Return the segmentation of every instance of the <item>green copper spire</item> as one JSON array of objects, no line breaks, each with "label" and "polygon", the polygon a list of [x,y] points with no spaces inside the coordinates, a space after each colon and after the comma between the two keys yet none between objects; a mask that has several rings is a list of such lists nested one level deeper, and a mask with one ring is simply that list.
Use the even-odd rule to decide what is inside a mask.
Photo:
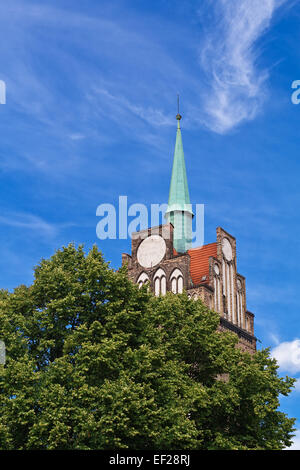
[{"label": "green copper spire", "polygon": [[181,116],[178,111],[176,118],[177,120],[177,131],[174,156],[171,181],[169,195],[168,207],[166,213],[166,219],[174,225],[174,247],[177,252],[182,253],[191,248],[192,222],[193,215],[190,200],[187,179],[184,155],[181,132],[180,125]]},{"label": "green copper spire", "polygon": [[174,156],[171,180],[168,203],[169,207],[175,205],[177,206],[179,210],[185,210],[184,207],[186,205],[190,205],[190,200],[187,179],[185,161],[181,134],[180,123],[181,116],[177,113],[176,119],[178,120],[176,140]]}]

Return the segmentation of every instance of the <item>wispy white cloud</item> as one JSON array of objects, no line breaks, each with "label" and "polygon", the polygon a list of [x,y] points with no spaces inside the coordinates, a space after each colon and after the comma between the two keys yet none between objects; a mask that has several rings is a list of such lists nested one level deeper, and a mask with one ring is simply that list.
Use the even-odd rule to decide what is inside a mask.
[{"label": "wispy white cloud", "polygon": [[[91,15],[89,9],[64,10],[61,6],[40,5],[28,0],[25,6],[23,1],[13,0],[3,10],[0,23],[10,48],[0,47],[0,53],[5,66],[4,78],[8,84],[8,102],[12,109],[26,116],[26,123],[32,122],[34,134],[39,128],[44,137],[61,146],[74,145],[92,140],[107,146],[122,139],[116,131],[116,125],[122,135],[129,134],[131,138],[161,151],[161,137],[158,132],[160,126],[174,125],[174,117],[170,118],[165,112],[164,99],[157,103],[149,95],[149,83],[156,78],[155,93],[162,97],[168,96],[169,76],[180,76],[180,68],[159,43],[154,41],[152,36],[135,28],[130,28],[116,15]],[[37,151],[25,154],[24,145],[19,150],[21,158],[0,158],[0,166],[10,169],[22,167],[25,158],[36,171],[56,173],[56,164],[60,165],[60,174],[69,172],[69,162],[76,159],[68,147],[63,149],[64,155],[62,160],[57,150],[37,156]],[[25,132],[24,118],[19,124],[19,129]],[[66,91],[62,92],[61,80],[67,84]],[[18,50],[18,61],[12,54],[12,50]],[[47,50],[39,46],[47,42]],[[20,138],[15,145],[22,146]],[[174,105],[177,98],[174,91]],[[48,60],[42,68],[46,56]],[[0,125],[9,127],[8,123]]]},{"label": "wispy white cloud", "polygon": [[[213,3],[215,8],[214,25],[210,24],[210,28],[202,45],[200,59],[207,76],[208,86],[204,100],[204,107],[208,117],[206,124],[211,129],[219,133],[225,133],[243,121],[252,119],[256,116],[260,109],[266,93],[265,84],[268,74],[267,70],[261,70],[257,64],[257,60],[259,53],[257,42],[270,26],[273,17],[276,11],[286,0],[236,0],[232,1],[224,0],[217,0]],[[209,7],[213,8],[212,1]]]},{"label": "wispy white cloud", "polygon": [[276,359],[280,367],[285,371],[292,374],[300,372],[300,339],[296,339],[289,342],[282,342],[271,351],[271,355]]},{"label": "wispy white cloud", "polygon": [[81,140],[85,139],[85,135],[78,133],[73,133],[75,134],[70,134],[69,137],[71,140]]},{"label": "wispy white cloud", "polygon": [[264,284],[262,282],[249,286],[248,287],[248,293],[247,297],[250,299],[251,303],[258,305],[274,304],[280,302],[285,296],[288,300],[286,302],[287,305],[294,304],[298,305],[298,301],[293,297],[294,293],[294,288],[285,284],[281,286]]},{"label": "wispy white cloud", "polygon": [[[28,0],[25,9],[23,1],[13,0],[3,9],[1,25],[8,40],[18,52],[18,61],[10,56],[4,45],[0,49],[2,60],[6,65],[4,78],[9,85],[8,98],[15,108],[37,119],[57,137],[63,140],[66,136],[74,142],[82,140],[81,136],[108,139],[107,133],[92,120],[94,110],[89,99],[97,88],[101,92],[99,102],[113,112],[105,114],[106,120],[115,120],[119,126],[132,125],[132,117],[143,122],[147,129],[138,129],[134,137],[156,147],[156,134],[160,126],[175,125],[169,98],[175,97],[177,85],[183,88],[187,96],[186,107],[189,111],[184,125],[204,125],[219,133],[226,133],[241,122],[255,117],[262,105],[266,91],[267,70],[262,70],[257,64],[259,49],[256,42],[270,26],[276,10],[285,0],[207,0],[210,13],[209,25],[202,33],[200,61],[206,76],[197,81],[197,73],[187,73],[181,59],[153,38],[150,29],[142,32],[139,28],[129,28],[118,17],[92,16],[87,11],[66,11],[61,7],[38,4]],[[73,102],[71,97],[59,92],[60,86],[56,80],[57,72],[62,73],[76,97]],[[41,73],[39,44],[47,40],[48,74]],[[150,87],[156,88],[153,98],[149,100]],[[203,101],[195,97],[204,88]],[[199,14],[203,15],[205,2],[201,2]],[[80,51],[81,62],[74,54],[74,50]],[[186,47],[190,51],[192,42],[190,37]],[[111,84],[108,88],[102,86],[104,82]],[[176,77],[176,85],[169,77]],[[169,116],[165,109],[171,110]]]},{"label": "wispy white cloud", "polygon": [[295,433],[295,437],[293,438],[293,442],[292,446],[287,449],[288,450],[300,450],[300,430],[297,430]]},{"label": "wispy white cloud", "polygon": [[300,392],[300,379],[298,378],[296,383],[294,384],[295,388],[295,391]]},{"label": "wispy white cloud", "polygon": [[[174,125],[174,117],[166,114],[164,107],[169,106],[170,95],[175,96],[176,85],[170,85],[169,76],[177,77],[178,83],[183,83],[185,91],[203,89],[204,80],[197,84],[195,75],[185,73],[185,68],[177,56],[175,61],[171,53],[149,36],[149,30],[142,35],[138,28],[129,29],[120,21],[74,11],[66,13],[64,9],[53,6],[39,5],[27,2],[25,10],[22,2],[15,0],[3,10],[6,17],[13,17],[13,26],[4,32],[18,51],[19,60],[15,61],[0,47],[1,54],[6,63],[6,79],[9,86],[9,100],[19,109],[37,119],[57,134],[70,137],[81,134],[88,136],[93,132],[93,126],[86,116],[94,114],[88,99],[97,86],[103,102],[111,101],[112,111],[118,106],[122,111],[119,115],[114,111],[114,116],[124,117],[122,124],[133,116],[147,124],[149,129],[161,126]],[[207,87],[203,96],[203,103],[198,99],[186,104],[194,125],[205,125],[215,132],[225,133],[243,121],[254,118],[262,105],[266,90],[265,83],[269,73],[259,68],[256,60],[259,54],[256,42],[269,27],[276,9],[287,0],[237,0],[229,2],[225,0],[208,1],[211,15],[208,29],[204,30],[200,58],[206,77]],[[42,74],[36,62],[40,52],[37,47],[41,40],[47,40],[47,53],[50,58],[49,63],[53,69],[52,80]],[[78,93],[74,102],[55,89],[57,67],[61,73],[62,64],[64,77]],[[155,79],[155,94],[162,97],[159,103],[153,97],[153,107],[146,95]],[[146,131],[136,133],[136,137],[144,135],[146,144],[155,141]],[[77,48],[84,59],[84,65],[72,54],[73,48]],[[75,114],[83,131],[73,130]],[[57,38],[62,46],[58,48],[52,37]],[[101,87],[105,81],[111,84],[109,88]],[[76,31],[73,35],[65,34],[71,30]],[[56,57],[55,65],[51,60],[52,55]],[[130,77],[124,85],[124,76]],[[81,37],[87,37],[89,41],[82,41]],[[97,46],[101,36],[101,49]],[[6,21],[5,16],[2,21],[4,28]],[[185,125],[191,124],[187,117]],[[51,34],[55,27],[55,35]]]},{"label": "wispy white cloud", "polygon": [[25,230],[29,230],[37,235],[42,235],[50,237],[56,236],[61,229],[75,224],[71,223],[57,224],[47,222],[47,221],[40,217],[30,213],[13,212],[0,215],[0,225],[4,226],[17,228]]},{"label": "wispy white cloud", "polygon": [[41,218],[32,214],[12,213],[8,215],[0,215],[0,224],[12,227],[34,230],[51,235],[52,235],[56,232],[56,228]]},{"label": "wispy white cloud", "polygon": [[277,346],[281,343],[280,342],[279,338],[277,334],[272,332],[269,332],[269,336],[272,342]]},{"label": "wispy white cloud", "polygon": [[[143,106],[134,104],[134,103],[122,96],[115,95],[105,88],[101,88],[95,87],[94,93],[102,97],[102,99],[114,109],[114,111],[118,111],[113,116],[113,118],[118,120],[121,125],[121,123],[123,118],[130,113],[136,117],[141,119],[146,122],[154,126],[174,125],[174,116],[166,115],[161,109],[157,109],[152,107]],[[90,93],[90,99],[95,100],[95,95]]]}]

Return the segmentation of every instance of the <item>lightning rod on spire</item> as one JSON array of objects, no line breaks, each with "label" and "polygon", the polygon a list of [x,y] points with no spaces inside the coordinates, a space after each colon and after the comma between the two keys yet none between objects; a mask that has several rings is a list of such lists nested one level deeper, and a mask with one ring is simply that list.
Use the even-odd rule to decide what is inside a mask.
[{"label": "lightning rod on spire", "polygon": [[179,122],[180,121],[182,117],[179,112],[179,94],[177,94],[177,108],[178,112],[176,116],[176,118]]}]

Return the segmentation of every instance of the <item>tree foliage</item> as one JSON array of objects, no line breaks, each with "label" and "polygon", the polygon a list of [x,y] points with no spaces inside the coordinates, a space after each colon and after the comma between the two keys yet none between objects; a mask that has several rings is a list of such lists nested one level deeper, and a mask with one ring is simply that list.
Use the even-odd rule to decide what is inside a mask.
[{"label": "tree foliage", "polygon": [[200,301],[189,300],[186,294],[155,297],[144,287],[140,289],[128,280],[125,267],[114,273],[95,246],[86,256],[82,248],[70,245],[59,250],[48,260],[42,260],[35,270],[35,278],[31,287],[20,286],[11,293],[0,290],[0,338],[6,343],[7,363],[0,366],[0,449],[269,449],[282,449],[291,444],[294,420],[278,410],[280,394],[288,395],[295,379],[278,377],[276,360],[270,358],[268,350],[259,351],[252,356],[239,350],[236,346],[237,339],[235,334],[218,332],[219,316],[205,307]]}]

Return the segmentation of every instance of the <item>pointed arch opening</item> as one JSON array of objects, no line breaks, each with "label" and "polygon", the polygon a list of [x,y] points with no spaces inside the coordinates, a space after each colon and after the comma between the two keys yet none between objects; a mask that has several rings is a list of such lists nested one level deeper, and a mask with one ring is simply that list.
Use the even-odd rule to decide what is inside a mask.
[{"label": "pointed arch opening", "polygon": [[166,293],[166,275],[163,269],[159,268],[156,272],[153,279],[154,283],[154,292],[156,296],[163,295],[167,294]]},{"label": "pointed arch opening", "polygon": [[171,274],[170,278],[171,284],[171,289],[174,294],[181,293],[183,292],[183,275],[180,269],[176,268]]},{"label": "pointed arch opening", "polygon": [[143,274],[142,272],[138,278],[137,283],[139,288],[141,288],[141,287],[149,282],[149,278],[147,274],[144,271]]}]

